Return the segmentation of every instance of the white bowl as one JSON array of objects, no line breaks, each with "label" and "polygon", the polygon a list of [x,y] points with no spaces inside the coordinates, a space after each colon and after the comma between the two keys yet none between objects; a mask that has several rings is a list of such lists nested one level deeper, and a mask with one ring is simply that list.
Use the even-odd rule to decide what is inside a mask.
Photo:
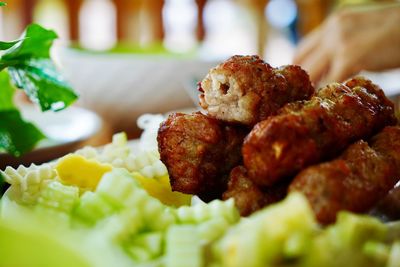
[{"label": "white bowl", "polygon": [[210,69],[218,63],[194,58],[176,56],[169,54],[152,55],[148,54],[114,54],[82,52],[70,49],[61,49],[57,56],[65,75],[73,86],[80,94],[79,105],[93,110],[100,115],[118,131],[122,130],[129,131],[138,131],[136,120],[142,113],[164,113],[170,110],[175,110],[195,106],[195,104],[184,88],[189,83],[195,83],[203,78]]}]

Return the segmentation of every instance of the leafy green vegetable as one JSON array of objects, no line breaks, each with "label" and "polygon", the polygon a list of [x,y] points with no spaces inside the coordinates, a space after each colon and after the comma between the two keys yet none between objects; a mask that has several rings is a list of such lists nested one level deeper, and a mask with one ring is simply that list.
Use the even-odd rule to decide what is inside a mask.
[{"label": "leafy green vegetable", "polygon": [[4,2],[0,2],[0,6],[5,6],[8,5]]},{"label": "leafy green vegetable", "polygon": [[0,50],[6,50],[10,48],[19,42],[21,41],[19,40],[15,40],[17,41],[5,42],[0,41]]},{"label": "leafy green vegetable", "polygon": [[4,149],[15,156],[19,156],[33,148],[36,143],[45,137],[34,125],[23,120],[19,112],[15,107],[13,101],[14,88],[11,86],[8,73],[4,71],[0,73],[0,122],[1,120],[0,129],[0,149]]},{"label": "leafy green vegetable", "polygon": [[0,72],[0,120],[2,122],[0,126],[0,149],[4,149],[15,156],[19,156],[27,152],[33,148],[36,143],[45,137],[33,124],[24,121],[14,105],[12,100],[15,90],[10,84],[10,79],[17,88],[24,90],[32,102],[36,103],[40,106],[42,111],[52,110],[53,111],[58,111],[67,107],[77,99],[77,95],[66,81],[60,75],[50,58],[50,49],[57,35],[54,31],[46,29],[36,24],[31,24],[27,28],[19,40],[8,42],[0,42],[0,49],[3,53],[0,58],[0,71],[7,68],[7,72]]},{"label": "leafy green vegetable", "polygon": [[13,155],[18,157],[30,150],[34,147],[36,143],[45,137],[43,133],[39,130],[32,124],[23,120],[18,110],[14,109],[6,110],[0,111],[0,148],[4,149]]},{"label": "leafy green vegetable", "polygon": [[37,24],[30,24],[26,29],[22,36],[20,41],[14,46],[9,50],[5,52],[1,59],[12,64],[15,59],[19,59],[24,60],[32,58],[50,58],[50,49],[52,45],[54,40],[58,37],[54,31],[46,29]]},{"label": "leafy green vegetable", "polygon": [[9,67],[9,72],[12,79],[18,88],[23,88],[32,101],[38,103],[43,111],[50,110],[57,111],[65,108],[75,101],[77,97],[75,93],[71,90],[69,86],[57,72],[53,63],[47,59],[43,59],[39,60],[31,60],[26,62],[24,66],[16,67]]},{"label": "leafy green vegetable", "polygon": [[13,101],[14,88],[10,85],[8,73],[4,71],[5,72],[0,72],[0,122],[1,120],[0,129],[0,149],[4,149],[15,156],[19,156],[33,148],[34,145],[39,141],[45,137],[34,125],[23,120],[19,112],[14,106]]},{"label": "leafy green vegetable", "polygon": [[13,96],[15,91],[13,87],[11,85],[9,80],[9,76],[7,72],[3,71],[4,72],[0,72],[0,111],[4,110],[15,109],[15,107],[13,101]]},{"label": "leafy green vegetable", "polygon": [[57,36],[54,31],[45,29],[37,24],[30,24],[27,28],[19,41],[14,42],[15,44],[5,51],[0,60],[0,69],[8,67],[9,72],[13,82],[17,87],[24,90],[32,101],[39,104],[43,111],[50,110],[57,111],[65,108],[77,99],[77,95],[68,84],[60,75],[57,71],[55,66],[50,59],[50,49]]}]

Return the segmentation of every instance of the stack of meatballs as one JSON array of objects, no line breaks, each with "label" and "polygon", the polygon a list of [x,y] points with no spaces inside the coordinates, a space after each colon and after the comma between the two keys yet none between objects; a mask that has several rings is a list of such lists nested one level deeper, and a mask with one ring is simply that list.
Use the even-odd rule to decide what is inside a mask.
[{"label": "stack of meatballs", "polygon": [[326,224],[334,222],[338,211],[367,212],[393,188],[400,178],[400,132],[394,112],[394,106],[386,97],[381,88],[363,77],[357,77],[342,83],[332,83],[318,90],[314,89],[307,73],[298,66],[290,65],[274,68],[256,56],[234,56],[209,71],[206,77],[199,84],[200,104],[204,111],[191,114],[176,113],[171,115],[161,125],[158,132],[158,143],[161,159],[168,169],[173,190],[197,195],[205,201],[220,198],[224,199],[233,198],[241,214],[245,216],[265,206],[283,199],[289,191],[300,191],[307,197],[320,223]]}]

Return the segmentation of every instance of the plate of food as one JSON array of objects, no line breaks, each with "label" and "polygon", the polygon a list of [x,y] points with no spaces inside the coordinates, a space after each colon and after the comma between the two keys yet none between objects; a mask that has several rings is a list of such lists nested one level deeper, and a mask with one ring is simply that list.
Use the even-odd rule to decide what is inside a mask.
[{"label": "plate of food", "polygon": [[[257,56],[234,56],[210,70],[199,86],[201,112],[185,113],[180,112],[167,115],[146,115],[139,120],[139,126],[145,129],[141,139],[132,147],[123,133],[116,134],[111,143],[101,148],[86,147],[50,163],[5,169],[0,174],[10,186],[2,197],[0,205],[0,265],[7,266],[218,266],[400,266],[400,224],[387,212],[399,200],[392,193],[400,178],[400,132],[393,105],[378,85],[363,77],[355,77],[343,83],[333,83],[315,91],[306,73],[298,66],[271,67]],[[389,204],[382,204],[385,198],[390,199]]]}]

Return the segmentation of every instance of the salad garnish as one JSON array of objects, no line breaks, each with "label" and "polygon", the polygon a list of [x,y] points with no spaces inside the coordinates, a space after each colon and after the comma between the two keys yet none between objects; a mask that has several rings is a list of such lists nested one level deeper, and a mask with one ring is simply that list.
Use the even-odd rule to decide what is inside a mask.
[{"label": "salad garnish", "polygon": [[[0,59],[0,122],[0,150],[4,150],[14,156],[20,156],[29,151],[41,140],[46,136],[33,124],[24,120],[21,115],[17,107],[14,105],[13,98],[15,92],[14,87],[23,90],[32,102],[36,103],[40,107],[42,111],[58,111],[64,109],[73,103],[78,97],[71,87],[64,79],[51,59],[50,52],[51,47],[57,35],[54,31],[46,29],[37,24],[30,24],[25,30],[21,37],[17,40],[9,42],[0,42],[0,51],[2,51]],[[5,5],[2,1],[0,5]]]}]

